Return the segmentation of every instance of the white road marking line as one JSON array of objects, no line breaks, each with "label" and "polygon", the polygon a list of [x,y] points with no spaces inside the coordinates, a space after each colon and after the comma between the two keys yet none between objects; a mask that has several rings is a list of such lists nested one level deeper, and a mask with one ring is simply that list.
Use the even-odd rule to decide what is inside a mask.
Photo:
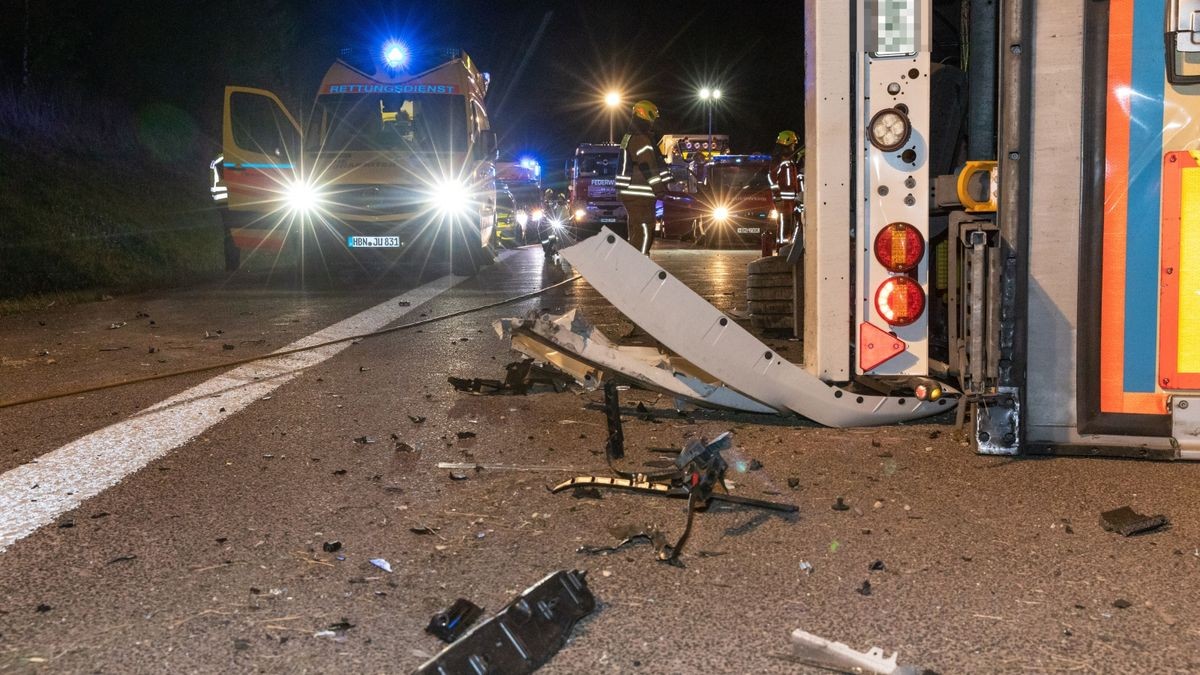
[{"label": "white road marking line", "polygon": [[[350,341],[308,351],[240,366],[154,405],[121,422],[103,428],[0,475],[0,552],[92,497],[117,484],[123,478],[191,440],[215,424],[234,415],[297,376],[303,370],[327,360],[351,345]],[[444,276],[375,306],[299,340],[277,351],[305,346],[384,328],[423,304],[465,281],[466,277]],[[412,303],[405,307],[398,306],[401,299]],[[499,257],[500,261],[512,254],[504,251]]]}]

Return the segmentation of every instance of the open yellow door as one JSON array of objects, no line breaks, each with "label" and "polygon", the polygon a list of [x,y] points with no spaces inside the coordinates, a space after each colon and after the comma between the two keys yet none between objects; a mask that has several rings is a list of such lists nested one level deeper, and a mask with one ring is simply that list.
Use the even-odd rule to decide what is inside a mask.
[{"label": "open yellow door", "polygon": [[302,137],[300,125],[274,93],[265,90],[227,85],[224,92],[223,131],[223,176],[228,189],[228,208],[235,211],[274,212],[283,206],[287,188],[299,168]]}]

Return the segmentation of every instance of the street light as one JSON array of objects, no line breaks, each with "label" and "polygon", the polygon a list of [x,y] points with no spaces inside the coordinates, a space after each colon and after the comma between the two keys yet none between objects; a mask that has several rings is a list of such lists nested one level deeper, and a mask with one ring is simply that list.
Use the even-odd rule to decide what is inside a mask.
[{"label": "street light", "polygon": [[713,88],[704,87],[699,90],[699,97],[702,102],[708,109],[708,142],[707,146],[709,153],[714,154],[713,135],[712,127],[713,117],[713,109],[715,102],[721,98],[721,90]]},{"label": "street light", "polygon": [[617,107],[621,104],[621,95],[615,91],[609,91],[604,98],[604,102],[609,111],[609,142],[611,145],[614,141],[614,120]]}]

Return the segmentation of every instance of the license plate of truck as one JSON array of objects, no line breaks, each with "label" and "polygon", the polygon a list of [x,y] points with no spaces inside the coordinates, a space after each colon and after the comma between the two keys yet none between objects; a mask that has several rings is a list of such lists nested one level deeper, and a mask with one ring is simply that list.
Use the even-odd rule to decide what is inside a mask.
[{"label": "license plate of truck", "polygon": [[736,229],[738,234],[760,234],[761,230],[760,228],[740,227]]},{"label": "license plate of truck", "polygon": [[399,236],[347,236],[347,243],[350,248],[399,248],[401,245]]}]

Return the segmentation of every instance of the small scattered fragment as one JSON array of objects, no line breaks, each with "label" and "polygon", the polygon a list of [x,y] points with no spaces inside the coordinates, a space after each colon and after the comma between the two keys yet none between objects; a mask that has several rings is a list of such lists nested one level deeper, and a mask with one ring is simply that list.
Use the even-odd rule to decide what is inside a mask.
[{"label": "small scattered fragment", "polygon": [[112,330],[119,329],[127,325],[125,321],[110,324],[109,329]]},{"label": "small scattered fragment", "polygon": [[324,542],[322,547],[324,552],[329,553],[334,553],[342,549],[342,542],[334,540],[336,541],[330,541]]},{"label": "small scattered fragment", "polygon": [[470,479],[467,474],[459,472],[455,472],[451,471],[449,475],[449,478],[454,481],[462,481]]},{"label": "small scattered fragment", "polygon": [[234,344],[228,343],[224,343],[222,346],[223,350],[230,351],[234,350],[236,348]]},{"label": "small scattered fragment", "polygon": [[1107,511],[1100,513],[1100,523],[1105,531],[1115,532],[1126,537],[1137,534],[1156,530],[1168,524],[1168,519],[1163,515],[1146,516],[1138,513],[1128,506],[1124,506],[1117,509]]},{"label": "small scattered fragment", "polygon": [[797,477],[789,477],[787,480],[787,484],[789,488],[793,489],[797,489],[800,483],[800,479]]},{"label": "small scattered fragment", "polygon": [[806,561],[800,561],[799,566],[800,570],[806,574],[811,575],[814,571],[814,566],[810,562]]},{"label": "small scattered fragment", "polygon": [[412,423],[416,424],[420,424],[426,421],[426,417],[420,416],[409,415],[408,417]]},{"label": "small scattered fragment", "polygon": [[870,596],[872,593],[872,588],[871,584],[868,580],[864,580],[861,586],[855,591],[859,594],[865,596]]},{"label": "small scattered fragment", "polygon": [[845,503],[843,497],[838,496],[835,501],[831,508],[836,511],[848,511],[851,507]]},{"label": "small scattered fragment", "polygon": [[373,444],[377,442],[376,440],[368,436],[361,436],[353,439],[354,442],[360,444]]},{"label": "small scattered fragment", "polygon": [[425,630],[430,634],[447,643],[453,643],[482,615],[483,609],[466,599],[459,598],[448,608],[434,615]]},{"label": "small scattered fragment", "polygon": [[1112,606],[1118,609],[1126,609],[1132,606],[1131,602],[1127,600],[1122,598],[1118,598],[1112,602]]},{"label": "small scattered fragment", "polygon": [[368,560],[373,565],[386,572],[390,573],[392,572],[392,568],[389,562],[385,559],[379,558],[378,558]]},{"label": "small scattered fragment", "polygon": [[425,525],[410,528],[410,532],[419,535],[435,535],[438,529]]},{"label": "small scattered fragment", "polygon": [[885,563],[881,560],[876,560],[870,564],[869,569],[871,571],[885,571]]},{"label": "small scattered fragment", "polygon": [[460,431],[456,433],[457,438],[461,440],[475,438],[477,434],[475,432],[467,431]]},{"label": "small scattered fragment", "polygon": [[756,459],[752,459],[749,463],[747,467],[747,471],[756,471],[760,470],[764,468],[764,466],[760,460]]}]

